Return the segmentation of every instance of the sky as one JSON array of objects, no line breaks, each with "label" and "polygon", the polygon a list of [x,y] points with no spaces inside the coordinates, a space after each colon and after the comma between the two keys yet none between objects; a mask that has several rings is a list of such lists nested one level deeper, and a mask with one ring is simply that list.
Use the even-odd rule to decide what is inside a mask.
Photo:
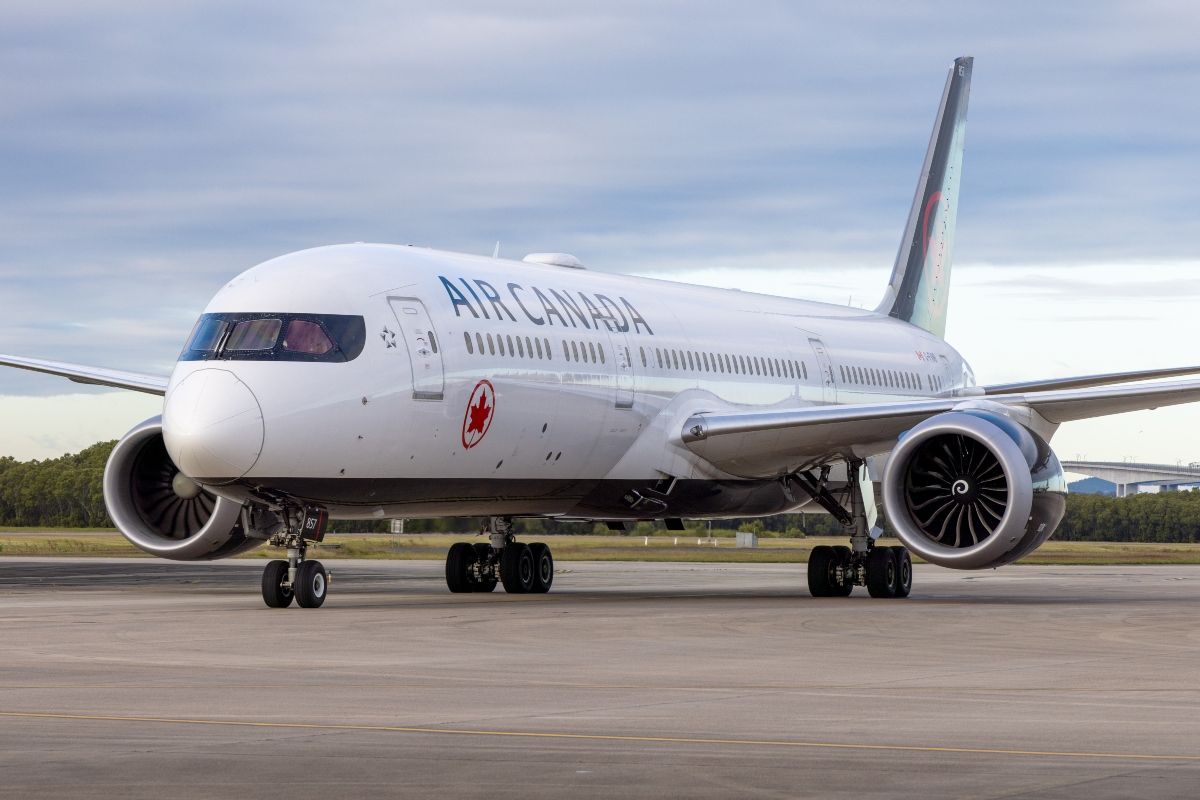
[{"label": "sky", "polygon": [[[348,240],[411,243],[475,253],[571,252],[592,267],[873,307],[888,280],[947,68],[955,55],[975,55],[948,338],[972,362],[981,383],[1200,363],[1200,48],[1200,6],[1186,3],[1047,3],[549,2],[59,2],[8,4],[0,18],[0,352],[167,374],[195,317],[223,282],[256,263],[289,251]],[[156,398],[82,387],[52,377],[0,370],[0,455],[44,459],[116,436],[159,409]],[[1183,407],[1066,425],[1053,441],[1063,458],[1199,461],[1200,409]]]}]

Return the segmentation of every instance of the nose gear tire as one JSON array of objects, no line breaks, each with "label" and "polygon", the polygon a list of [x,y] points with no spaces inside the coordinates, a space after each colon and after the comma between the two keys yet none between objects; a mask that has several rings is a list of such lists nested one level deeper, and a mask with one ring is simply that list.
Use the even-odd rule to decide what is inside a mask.
[{"label": "nose gear tire", "polygon": [[327,595],[328,585],[328,573],[319,561],[303,561],[296,570],[296,576],[293,588],[297,603],[303,608],[318,608],[323,604]]},{"label": "nose gear tire", "polygon": [[262,578],[262,596],[267,606],[273,608],[287,608],[295,598],[291,587],[285,586],[288,576],[288,562],[284,560],[273,560],[266,565]]}]

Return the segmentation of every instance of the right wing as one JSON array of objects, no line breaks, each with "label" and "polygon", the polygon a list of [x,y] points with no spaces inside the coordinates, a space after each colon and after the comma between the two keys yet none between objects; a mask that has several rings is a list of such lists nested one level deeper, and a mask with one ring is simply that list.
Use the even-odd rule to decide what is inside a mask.
[{"label": "right wing", "polygon": [[980,387],[984,395],[995,395],[1026,392],[1086,388],[1172,377],[1200,373],[1200,366],[1168,368],[1116,373],[1098,374],[1074,377],[1017,382]]},{"label": "right wing", "polygon": [[165,395],[169,378],[160,376],[107,369],[69,363],[19,357],[0,354],[0,366],[6,366],[65,377],[77,383],[107,386],[126,389],[161,396]]},{"label": "right wing", "polygon": [[943,412],[995,404],[1035,411],[1051,424],[1200,401],[1200,379],[1126,387],[1107,387],[991,395],[959,396],[847,405],[822,405],[766,411],[731,411],[692,414],[684,424],[679,438],[687,448],[727,473],[749,477],[780,475],[833,458],[863,458],[889,451],[900,435],[923,420]]}]

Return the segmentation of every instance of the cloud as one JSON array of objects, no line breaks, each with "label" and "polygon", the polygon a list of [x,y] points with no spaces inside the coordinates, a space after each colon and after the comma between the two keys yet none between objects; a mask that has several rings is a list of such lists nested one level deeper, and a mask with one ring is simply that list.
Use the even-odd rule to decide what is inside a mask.
[{"label": "cloud", "polygon": [[[219,286],[246,267],[288,251],[340,241],[393,241],[484,253],[499,239],[507,256],[546,250],[574,251],[590,268],[759,284],[763,290],[873,306],[894,257],[949,59],[964,52],[977,56],[957,243],[959,264],[990,264],[975,315],[951,318],[952,334],[995,380],[1146,362],[1136,327],[1160,321],[1196,292],[1200,191],[1200,53],[1194,44],[1200,9],[1175,3],[959,3],[611,2],[592,7],[535,0],[492,2],[147,2],[50,0],[7,9],[0,37],[0,159],[6,186],[0,197],[0,351],[165,374],[196,316]],[[0,392],[11,395],[59,394],[65,385],[51,378],[0,370]],[[1099,279],[1071,266],[1086,264],[1117,271],[1148,262],[1142,281]],[[1056,338],[1094,330],[1092,348],[1059,352]],[[28,423],[50,436],[61,421],[38,415]],[[959,298],[971,291],[972,269],[961,269]]]}]

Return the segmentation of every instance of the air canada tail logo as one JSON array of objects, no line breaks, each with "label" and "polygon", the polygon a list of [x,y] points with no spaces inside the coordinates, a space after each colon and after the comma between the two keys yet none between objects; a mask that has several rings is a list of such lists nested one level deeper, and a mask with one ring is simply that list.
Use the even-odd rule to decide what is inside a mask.
[{"label": "air canada tail logo", "polygon": [[465,449],[470,449],[480,443],[489,429],[495,414],[495,393],[493,385],[488,380],[480,380],[474,388],[466,409],[462,426],[462,444]]},{"label": "air canada tail logo", "polygon": [[928,199],[925,206],[922,221],[922,230],[923,234],[922,247],[922,261],[926,258],[928,248],[931,238],[931,232],[929,227],[932,220],[932,213],[941,197],[941,191],[935,191]]}]

